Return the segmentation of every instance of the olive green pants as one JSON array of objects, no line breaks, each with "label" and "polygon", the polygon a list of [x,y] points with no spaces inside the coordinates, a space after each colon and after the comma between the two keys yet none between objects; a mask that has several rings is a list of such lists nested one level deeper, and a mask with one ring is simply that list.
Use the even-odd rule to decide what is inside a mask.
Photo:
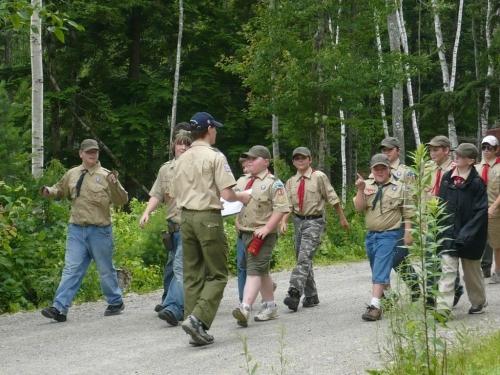
[{"label": "olive green pants", "polygon": [[185,296],[184,309],[184,316],[193,315],[199,319],[209,329],[216,315],[228,278],[228,247],[220,211],[204,211],[182,210],[181,228],[184,256],[183,262],[184,270],[184,292]]}]

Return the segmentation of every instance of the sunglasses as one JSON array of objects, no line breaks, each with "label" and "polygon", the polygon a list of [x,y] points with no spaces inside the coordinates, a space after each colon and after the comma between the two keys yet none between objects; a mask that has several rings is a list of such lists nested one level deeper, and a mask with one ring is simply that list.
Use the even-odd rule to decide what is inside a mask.
[{"label": "sunglasses", "polygon": [[496,146],[486,145],[488,144],[483,144],[481,148],[484,152],[484,150],[493,151],[496,149]]}]

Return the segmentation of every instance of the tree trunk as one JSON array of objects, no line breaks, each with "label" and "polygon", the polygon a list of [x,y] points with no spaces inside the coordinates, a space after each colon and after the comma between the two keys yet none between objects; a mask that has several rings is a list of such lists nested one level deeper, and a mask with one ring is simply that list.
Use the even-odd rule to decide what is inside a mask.
[{"label": "tree trunk", "polygon": [[490,86],[490,82],[493,78],[494,71],[493,64],[493,58],[491,48],[491,31],[492,7],[491,0],[487,0],[487,10],[485,28],[485,35],[487,50],[488,63],[486,87],[485,87],[483,104],[481,110],[481,138],[485,136],[488,130],[489,112],[491,100]]},{"label": "tree trunk", "polygon": [[[478,82],[480,78],[480,68],[479,57],[478,44],[476,30],[474,15],[472,15],[471,20],[471,29],[473,44],[474,53],[474,57],[475,77]],[[479,143],[481,139],[482,135],[481,110],[481,103],[479,93],[476,93],[477,120],[477,128],[476,135],[478,140],[476,141]]]},{"label": "tree trunk", "polygon": [[37,178],[41,177],[43,173],[44,157],[43,122],[43,72],[42,49],[42,36],[41,21],[39,12],[42,7],[42,0],[32,0],[31,4],[33,8],[33,13],[31,17],[30,38],[31,60],[32,86],[32,173],[33,177]]},{"label": "tree trunk", "polygon": [[[403,114],[403,86],[399,83],[393,87],[392,94],[392,118],[393,136],[397,138],[401,145],[401,149],[400,158],[403,163],[404,161],[405,150],[404,137]],[[401,53],[400,47],[401,43],[397,23],[397,15],[395,11],[387,16],[389,38],[390,44],[390,48],[392,52]]]},{"label": "tree trunk", "polygon": [[[280,158],[279,143],[279,119],[277,115],[273,114],[272,117],[272,146],[274,165],[278,165],[278,162]],[[277,178],[278,176],[277,171],[275,167],[275,174]]]},{"label": "tree trunk", "polygon": [[[385,138],[390,136],[388,128],[385,107],[385,97],[382,89],[380,87],[379,101],[380,99],[380,107],[382,122],[383,129]],[[378,66],[380,72],[383,64],[382,47],[379,26],[378,21],[378,17],[379,16],[375,15],[375,23],[376,39],[378,55]],[[379,86],[382,87],[382,82],[379,80]]]},{"label": "tree trunk", "polygon": [[170,143],[172,143],[173,138],[173,134],[176,122],[177,104],[178,93],[179,87],[180,71],[181,57],[182,41],[183,27],[184,10],[183,5],[183,0],[179,0],[179,20],[177,44],[176,61],[175,71],[174,78],[174,83],[173,96],[171,117],[170,128]]}]

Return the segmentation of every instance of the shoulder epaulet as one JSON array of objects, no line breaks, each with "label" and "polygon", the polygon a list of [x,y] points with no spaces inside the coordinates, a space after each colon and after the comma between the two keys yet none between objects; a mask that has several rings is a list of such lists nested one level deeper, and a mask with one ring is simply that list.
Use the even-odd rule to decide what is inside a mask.
[{"label": "shoulder epaulet", "polygon": [[101,168],[104,172],[108,173],[112,172],[111,171],[101,166]]}]

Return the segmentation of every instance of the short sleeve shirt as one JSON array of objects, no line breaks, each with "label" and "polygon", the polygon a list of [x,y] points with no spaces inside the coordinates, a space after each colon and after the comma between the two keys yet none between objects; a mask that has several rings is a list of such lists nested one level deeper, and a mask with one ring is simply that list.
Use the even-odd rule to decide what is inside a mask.
[{"label": "short sleeve shirt", "polygon": [[326,202],[330,203],[332,205],[337,205],[340,201],[326,174],[318,170],[314,170],[311,168],[304,174],[305,182],[303,209],[301,212],[299,206],[298,190],[302,174],[298,173],[286,181],[286,187],[290,203],[290,209],[295,213],[305,216],[319,216],[323,214]]},{"label": "short sleeve shirt", "polygon": [[[500,194],[500,162],[496,163],[495,159],[489,162],[490,167],[488,173],[487,196],[488,194],[488,205],[490,206],[493,204]],[[482,171],[487,161],[483,160],[475,166],[477,171],[480,176],[482,176]],[[500,217],[500,207],[493,214],[494,218]]]},{"label": "short sleeve shirt", "polygon": [[187,151],[182,154],[176,161],[174,171],[174,177],[171,190],[176,200],[178,207],[193,210],[209,210],[211,209],[220,210],[222,207],[220,200],[220,192],[225,189],[233,187],[236,182],[226,158],[222,153],[205,142],[200,140],[196,140]]},{"label": "short sleeve shirt", "polygon": [[158,173],[158,175],[149,193],[150,196],[157,198],[160,202],[164,202],[167,207],[167,219],[174,221],[176,223],[180,223],[180,209],[177,207],[175,199],[172,197],[169,190],[172,184],[174,177],[175,159],[163,164]]},{"label": "short sleeve shirt", "polygon": [[449,171],[455,167],[455,164],[450,157],[443,162],[439,165],[433,161],[429,162],[426,167],[431,174],[431,178],[430,185],[425,189],[428,198],[431,198],[432,196],[433,189],[437,181],[438,171],[441,168],[440,184],[442,181],[442,179],[445,173]]},{"label": "short sleeve shirt", "polygon": [[[271,216],[273,212],[277,212],[286,213],[290,212],[289,206],[290,206],[284,185],[281,181],[265,170],[256,176],[252,186],[251,200],[242,210],[239,214],[237,219],[240,231],[253,231],[264,226]],[[246,175],[239,178],[235,191],[242,191],[246,186],[248,182],[253,176]],[[275,228],[274,232],[278,231]]]}]

